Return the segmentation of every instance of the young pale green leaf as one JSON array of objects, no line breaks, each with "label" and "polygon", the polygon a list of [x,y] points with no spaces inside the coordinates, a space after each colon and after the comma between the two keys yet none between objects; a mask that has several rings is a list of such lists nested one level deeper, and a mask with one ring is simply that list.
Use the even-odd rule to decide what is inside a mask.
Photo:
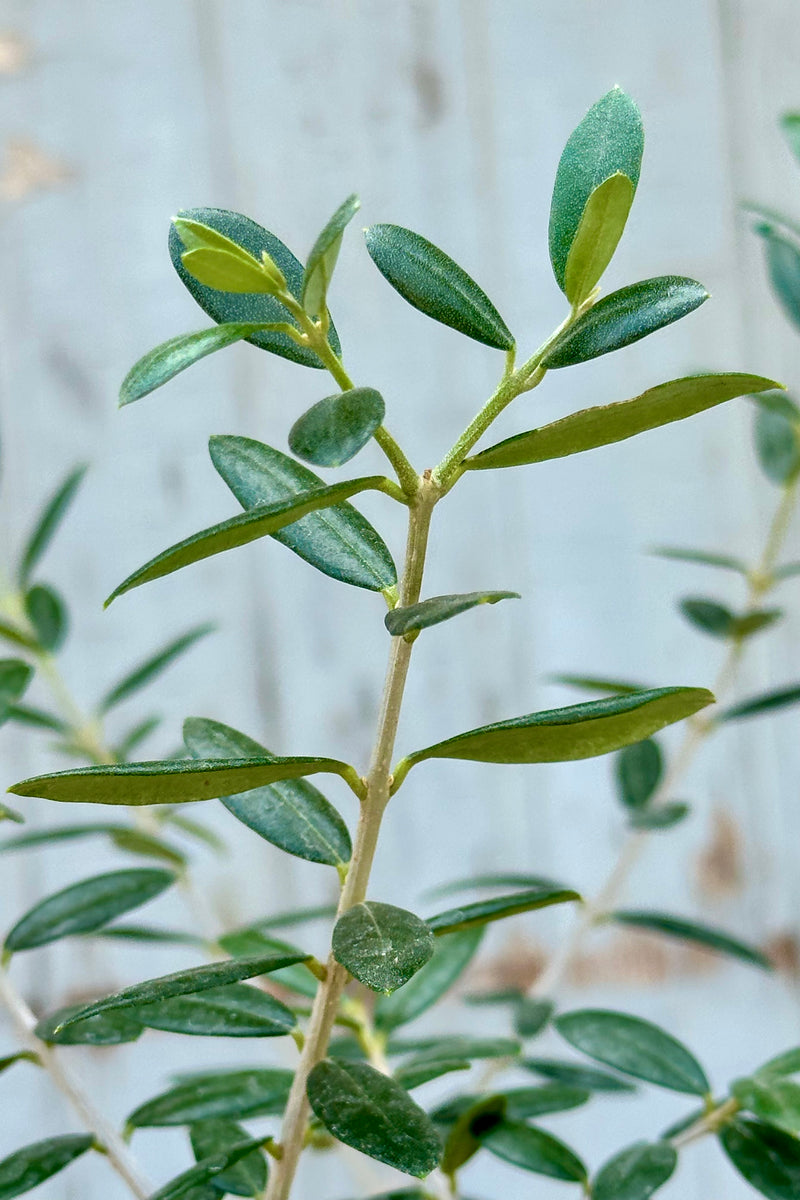
[{"label": "young pale green leaf", "polygon": [[780,117],[780,128],[789,147],[796,159],[800,160],[800,113],[794,112],[787,112]]},{"label": "young pale green leaf", "polygon": [[[268,1173],[266,1160],[260,1150],[255,1149],[222,1172],[215,1175],[213,1182],[218,1193],[250,1197],[260,1197],[266,1186]],[[245,1142],[248,1136],[245,1130],[235,1122],[225,1119],[217,1118],[195,1123],[190,1126],[189,1132],[193,1151],[198,1162],[224,1154],[233,1147]]]},{"label": "young pale green leaf", "polygon": [[[222,797],[223,804],[237,819],[265,839],[289,853],[306,860],[339,867],[350,861],[352,847],[347,827],[338,813],[319,790],[304,779],[280,781],[233,797]],[[189,753],[200,759],[243,757],[270,758],[269,752],[258,743],[228,726],[200,718],[190,718],[184,723],[183,736]]]},{"label": "young pale green leaf", "polygon": [[701,284],[685,277],[663,276],[641,281],[612,293],[600,300],[566,329],[542,358],[540,365],[546,369],[555,369],[575,365],[628,346],[682,318],[695,310],[709,298],[709,294]]},{"label": "young pale green leaf", "polygon": [[104,714],[155,679],[178,658],[203,638],[215,631],[216,625],[209,623],[205,623],[190,630],[176,638],[129,673],[104,695],[97,707],[98,714]]},{"label": "young pale green leaf", "polygon": [[506,1100],[504,1095],[498,1094],[484,1097],[477,1097],[459,1113],[447,1136],[441,1160],[441,1169],[449,1178],[455,1178],[456,1172],[468,1162],[481,1148],[481,1138],[502,1121],[506,1111]]},{"label": "young pale green leaf", "polygon": [[385,410],[384,400],[380,393],[371,388],[352,388],[319,401],[295,422],[289,433],[289,445],[292,452],[305,461],[324,467],[338,467],[350,460],[366,445],[383,421]]},{"label": "young pale green leaf", "polygon": [[[225,1174],[243,1159],[248,1158],[254,1153],[258,1154],[264,1144],[265,1138],[247,1138],[227,1148],[218,1148],[211,1156],[198,1161],[196,1165],[171,1180],[151,1195],[149,1200],[205,1200],[205,1185],[211,1185],[220,1176]],[[221,1196],[221,1190],[216,1188],[214,1194]]]},{"label": "young pale green leaf", "polygon": [[582,410],[535,430],[513,436],[468,459],[466,464],[469,469],[490,469],[525,465],[567,456],[624,440],[644,432],[691,416],[747,393],[776,386],[774,382],[758,376],[736,373],[695,375],[663,383],[629,400]]},{"label": "young pale green leaf", "polygon": [[600,1168],[592,1184],[591,1194],[594,1200],[647,1200],[672,1176],[677,1164],[677,1153],[669,1143],[663,1141],[653,1143],[639,1142],[617,1154]]},{"label": "young pale green leaf", "polygon": [[618,910],[609,914],[609,919],[628,926],[645,929],[693,943],[721,953],[725,953],[766,970],[772,970],[772,964],[763,952],[719,930],[662,912],[639,910]]},{"label": "young pale green leaf", "polygon": [[789,484],[800,472],[800,425],[796,417],[791,419],[781,412],[760,408],[756,416],[755,427],[755,442],[760,465],[765,475],[773,482],[781,486]]},{"label": "young pale green leaf", "polygon": [[296,1017],[288,1007],[262,990],[242,983],[234,983],[193,994],[173,997],[134,1007],[126,1011],[132,1018],[148,1028],[194,1036],[239,1037],[275,1037],[290,1033],[297,1023]]},{"label": "young pale green leaf", "polygon": [[748,576],[748,568],[746,563],[739,559],[732,556],[686,548],[659,546],[651,549],[650,554],[671,560],[732,570],[744,576]]},{"label": "young pale green leaf", "polygon": [[0,659],[0,724],[12,717],[15,707],[15,702],[22,696],[33,677],[34,671],[32,666],[19,659]]},{"label": "young pale green leaf", "polygon": [[33,570],[45,552],[55,532],[66,513],[81,483],[87,469],[84,464],[73,470],[59,487],[45,506],[24,548],[18,571],[19,584],[23,586],[27,583]]},{"label": "young pale green leaf", "polygon": [[379,997],[375,1007],[375,1020],[380,1029],[390,1031],[413,1020],[435,1004],[455,983],[466,968],[476,952],[484,932],[484,926],[479,925],[438,939],[432,958],[405,986],[388,997]]},{"label": "young pale green leaf", "polygon": [[587,1177],[587,1169],[581,1160],[566,1144],[543,1130],[519,1121],[504,1119],[480,1137],[481,1144],[497,1157],[525,1170],[557,1179],[583,1183]]},{"label": "young pale green leaf", "polygon": [[259,260],[242,247],[210,226],[198,221],[179,216],[175,216],[172,223],[186,251],[199,250],[210,250],[228,254],[248,265],[258,265]]},{"label": "young pale green leaf", "polygon": [[0,1161],[0,1200],[9,1200],[33,1189],[46,1180],[58,1173],[95,1145],[93,1134],[74,1134],[50,1138],[28,1145]]},{"label": "young pale green leaf", "polygon": [[193,364],[206,356],[245,339],[251,340],[260,333],[281,327],[276,323],[233,322],[218,325],[192,333],[177,335],[160,344],[137,361],[125,377],[120,387],[119,404],[124,406],[142,398],[165,384]]},{"label": "young pale green leaf", "polygon": [[321,772],[338,774],[360,793],[361,787],[355,769],[337,760],[324,758],[268,756],[264,758],[189,761],[173,760],[93,766],[34,777],[14,785],[8,790],[18,795],[33,796],[64,802],[82,802],[133,806],[182,803],[225,797],[286,779],[295,779]]},{"label": "young pale green leaf", "polygon": [[487,591],[458,594],[451,594],[434,597],[405,607],[398,607],[389,611],[384,618],[385,627],[394,636],[403,636],[450,619],[477,606],[496,603],[507,598],[520,598],[519,593],[507,591]]},{"label": "young pale green leaf", "polygon": [[578,1063],[539,1057],[526,1058],[521,1064],[525,1069],[545,1078],[567,1086],[594,1092],[630,1092],[636,1089],[629,1081],[593,1067]]},{"label": "young pale green leaf", "polygon": [[794,239],[786,236],[769,223],[759,223],[754,230],[764,238],[767,270],[774,293],[787,317],[796,327],[800,327],[800,249]]},{"label": "young pale green leaf", "polygon": [[15,925],[7,936],[4,945],[5,952],[12,953],[35,948],[65,937],[98,929],[116,917],[141,905],[159,895],[174,883],[176,878],[173,872],[157,869],[132,869],[102,874],[70,886],[48,897],[29,910]]},{"label": "young pale green leaf", "polygon": [[782,1130],[762,1121],[737,1116],[723,1127],[719,1136],[724,1151],[735,1168],[751,1186],[770,1200],[795,1200],[800,1192],[800,1140]]},{"label": "young pale green leaf", "polygon": [[681,1043],[652,1023],[629,1015],[605,1010],[587,1009],[564,1014],[555,1018],[554,1024],[559,1033],[572,1045],[590,1057],[630,1075],[678,1092],[704,1096],[709,1093],[709,1083],[701,1066]]},{"label": "young pale green leaf", "polygon": [[374,901],[365,901],[344,912],[335,925],[332,937],[332,949],[334,956],[358,981],[374,991],[391,994],[408,982],[431,958],[434,952],[434,938],[429,925],[414,914],[395,906]]},{"label": "young pale green leaf", "polygon": [[7,820],[17,824],[24,824],[25,820],[24,816],[14,809],[4,803],[0,803],[0,821]]},{"label": "young pale green leaf", "polygon": [[315,1115],[338,1140],[372,1158],[413,1176],[424,1177],[438,1165],[442,1147],[434,1126],[424,1112],[398,1083],[365,1063],[338,1061],[327,1059],[316,1064],[308,1077],[307,1094]]},{"label": "young pale green leaf", "polygon": [[523,1087],[505,1090],[504,1094],[507,1103],[506,1112],[509,1118],[520,1120],[527,1120],[557,1112],[568,1111],[588,1103],[591,1098],[590,1090],[553,1082],[535,1087]]},{"label": "young pale green leaf", "polygon": [[550,1000],[540,999],[522,994],[514,1003],[513,1019],[516,1033],[522,1038],[532,1038],[537,1036],[546,1028],[555,1012],[555,1004]]},{"label": "young pale green leaf", "polygon": [[570,889],[554,888],[535,888],[529,890],[492,898],[448,910],[429,918],[427,924],[436,935],[440,936],[513,916],[522,913],[562,903],[581,900],[580,894]]},{"label": "young pale green leaf", "polygon": [[72,1022],[71,1018],[82,1010],[82,1005],[71,1005],[57,1010],[43,1017],[36,1026],[34,1032],[39,1039],[47,1044],[105,1046],[129,1043],[137,1040],[143,1031],[143,1026],[127,1012],[108,1012],[83,1020]]},{"label": "young pale green leaf", "polygon": [[53,588],[45,585],[36,585],[25,592],[24,602],[26,614],[35,632],[38,644],[46,650],[52,652],[60,648],[67,634],[68,622],[68,614],[63,600]]},{"label": "young pale green leaf", "polygon": [[402,227],[389,224],[375,224],[365,231],[367,249],[374,263],[388,281],[411,305],[432,318],[484,344],[507,351],[514,348],[514,339],[497,310],[483,291],[467,273],[445,253],[422,236]]},{"label": "young pale green leaf", "polygon": [[260,264],[248,261],[219,250],[197,249],[184,252],[180,259],[186,272],[193,280],[207,288],[231,294],[253,294],[280,295],[282,281],[269,270],[262,270]]},{"label": "young pale green leaf", "polygon": [[660,747],[654,739],[650,738],[627,747],[620,752],[616,759],[615,768],[617,787],[620,800],[628,809],[637,810],[643,808],[651,798],[663,776],[663,758]]},{"label": "young pale green leaf", "polygon": [[[590,292],[607,266],[621,237],[639,178],[644,140],[641,118],[634,101],[618,88],[614,88],[596,103],[569,137],[558,166],[551,206],[549,230],[550,255],[556,280],[573,304]],[[615,184],[609,195],[601,191],[602,205],[597,198],[597,192],[613,178],[624,180],[625,184]],[[586,260],[587,264],[581,272],[577,269]]]},{"label": "young pale green leaf", "polygon": [[670,802],[651,808],[631,811],[629,818],[629,824],[632,829],[652,831],[666,830],[678,824],[688,816],[690,811],[689,805],[684,802]]},{"label": "young pale green leaf", "polygon": [[128,1129],[190,1125],[202,1120],[224,1117],[239,1119],[269,1115],[281,1115],[294,1077],[291,1071],[271,1068],[226,1070],[199,1074],[181,1082],[176,1086],[139,1106],[126,1120]]},{"label": "young pale green leaf", "polygon": [[247,544],[267,536],[317,510],[331,507],[352,496],[368,490],[386,491],[389,481],[383,476],[372,476],[311,489],[300,495],[271,504],[260,505],[199,532],[165,550],[129,576],[115,589],[105,602],[106,607],[116,598],[136,587],[167,575],[204,559]]},{"label": "young pale green leaf", "polygon": [[732,1085],[731,1093],[741,1106],[758,1118],[795,1136],[800,1132],[800,1084],[781,1077],[762,1077],[739,1079]]},{"label": "young pale green leaf", "polygon": [[757,695],[730,707],[722,712],[718,719],[722,721],[736,720],[761,715],[767,712],[771,712],[800,702],[800,684]]},{"label": "young pale green leaf", "polygon": [[[381,591],[397,583],[397,570],[388,549],[376,530],[351,504],[345,503],[311,513],[270,536],[330,577],[370,590]],[[273,448],[252,439],[233,436],[217,436],[210,439],[209,448],[213,465],[241,505],[247,509],[263,504],[272,504],[307,493],[311,489],[324,486],[323,480],[305,467]]]},{"label": "young pale green leaf", "polygon": [[325,310],[328,289],[337,261],[344,230],[360,207],[360,201],[356,195],[352,193],[339,207],[326,224],[318,236],[308,257],[303,276],[301,299],[304,310],[313,317],[320,317]]},{"label": "young pale green leaf", "polygon": [[668,725],[687,718],[714,701],[713,695],[705,689],[672,687],[615,697],[532,714],[478,728],[413,753],[399,763],[394,772],[394,791],[398,788],[411,767],[432,757],[511,764],[569,761],[605,754],[646,738]]},{"label": "young pale green leaf", "polygon": [[[218,324],[282,324],[291,320],[288,310],[274,296],[256,293],[233,293],[206,286],[191,276],[182,260],[186,247],[172,223],[169,236],[169,252],[173,265],[182,281],[201,308]],[[290,292],[300,301],[303,281],[303,266],[279,239],[245,216],[223,209],[197,208],[181,211],[178,219],[194,222],[214,231],[229,239],[260,263],[265,252],[285,277]],[[306,366],[322,369],[323,365],[315,353],[298,345],[294,339],[280,331],[261,330],[246,339],[256,346]],[[332,323],[327,336],[334,353],[340,354],[341,346]]]}]

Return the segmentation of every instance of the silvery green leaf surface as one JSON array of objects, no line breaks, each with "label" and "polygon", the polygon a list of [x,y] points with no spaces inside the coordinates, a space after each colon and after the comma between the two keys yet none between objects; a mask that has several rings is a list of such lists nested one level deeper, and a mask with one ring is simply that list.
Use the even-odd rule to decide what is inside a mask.
[{"label": "silvery green leaf surface", "polygon": [[360,982],[373,991],[390,994],[407,983],[432,957],[435,947],[434,938],[429,924],[407,910],[376,901],[367,900],[350,908],[340,916],[333,930],[332,949],[335,958]]},{"label": "silvery green leaf surface", "polygon": [[338,467],[350,460],[367,444],[384,419],[385,404],[379,392],[371,388],[352,388],[320,400],[296,421],[289,432],[289,446],[293,453],[303,460],[322,467]]},{"label": "silvery green leaf surface", "polygon": [[676,1039],[650,1022],[626,1014],[600,1009],[585,1009],[559,1015],[554,1020],[555,1028],[569,1043],[589,1056],[624,1073],[678,1092],[706,1096],[711,1087],[702,1068],[691,1053]]},{"label": "silvery green leaf surface", "polygon": [[137,1107],[126,1120],[127,1128],[163,1127],[189,1125],[198,1121],[214,1118],[246,1119],[252,1117],[282,1114],[294,1076],[291,1071],[271,1068],[253,1068],[215,1071],[196,1074]]}]

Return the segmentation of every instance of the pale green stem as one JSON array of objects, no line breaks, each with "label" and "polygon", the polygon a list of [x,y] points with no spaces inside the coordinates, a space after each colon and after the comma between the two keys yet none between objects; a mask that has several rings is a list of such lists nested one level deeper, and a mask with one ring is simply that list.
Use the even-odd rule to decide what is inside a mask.
[{"label": "pale green stem", "polygon": [[711,1109],[688,1128],[670,1140],[671,1144],[675,1149],[679,1149],[709,1134],[714,1134],[741,1109],[740,1103],[734,1098],[729,1098]]}]

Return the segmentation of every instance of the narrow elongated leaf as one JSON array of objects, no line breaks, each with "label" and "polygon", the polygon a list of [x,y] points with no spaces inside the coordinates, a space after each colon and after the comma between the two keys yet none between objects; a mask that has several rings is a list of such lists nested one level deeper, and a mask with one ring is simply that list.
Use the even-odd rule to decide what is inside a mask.
[{"label": "narrow elongated leaf", "polygon": [[800,575],[800,562],[793,562],[777,567],[773,573],[774,579],[779,582]]},{"label": "narrow elongated leaf", "polygon": [[413,765],[431,758],[445,758],[511,764],[569,761],[605,754],[646,738],[668,725],[692,715],[714,701],[713,695],[705,689],[672,687],[615,697],[527,715],[472,730],[409,755],[394,769],[395,791]]},{"label": "narrow elongated leaf", "polygon": [[308,1097],[315,1115],[337,1139],[371,1157],[408,1174],[423,1178],[438,1165],[442,1147],[436,1130],[424,1112],[398,1083],[365,1063],[337,1061],[328,1058],[317,1064],[310,1073],[307,1084]]},{"label": "narrow elongated leaf", "polygon": [[66,733],[68,728],[65,722],[56,715],[28,705],[11,704],[4,710],[0,708],[0,720],[5,710],[5,718],[33,728],[45,729],[60,733]]},{"label": "narrow elongated leaf", "polygon": [[[258,324],[281,323],[293,320],[287,310],[275,297],[264,294],[229,293],[205,286],[192,277],[181,260],[186,248],[174,224],[170,226],[169,251],[173,266],[190,293],[203,310],[218,324]],[[224,209],[196,208],[180,211],[178,217],[208,227],[234,242],[260,263],[264,251],[281,271],[287,282],[289,291],[300,301],[303,279],[303,267],[291,252],[279,239],[245,216]],[[249,336],[247,340],[261,348],[309,367],[322,368],[322,364],[316,354],[298,344],[283,332],[265,330]],[[340,353],[341,347],[335,329],[331,323],[328,339],[335,353]]]},{"label": "narrow elongated leaf", "polygon": [[[569,137],[558,166],[550,212],[549,237],[550,255],[556,280],[569,299],[574,302],[590,292],[610,260],[623,231],[639,178],[644,140],[641,118],[634,101],[618,88],[614,88],[596,103]],[[587,213],[592,198],[613,177],[622,178],[628,186],[614,185],[616,200],[608,212],[595,198],[594,205],[602,209],[597,215]],[[594,264],[594,270],[577,270],[585,259]],[[597,243],[591,256],[591,241]]]},{"label": "narrow elongated leaf", "polygon": [[7,953],[32,949],[65,937],[97,929],[123,913],[138,907],[162,893],[175,882],[175,875],[170,871],[154,869],[116,871],[99,875],[70,886],[41,901],[18,921],[6,937],[4,948]]},{"label": "narrow elongated leaf", "polygon": [[7,820],[17,824],[25,824],[25,818],[16,810],[3,803],[0,803],[0,821]]},{"label": "narrow elongated leaf", "polygon": [[[217,942],[226,952],[237,958],[244,958],[267,953],[278,953],[286,955],[303,954],[295,946],[267,935],[261,928],[245,928],[231,932],[220,937]],[[318,980],[307,967],[305,957],[301,962],[281,968],[271,973],[272,980],[289,990],[312,999],[316,996]]]},{"label": "narrow elongated leaf", "polygon": [[756,415],[755,428],[755,440],[759,461],[764,474],[773,482],[782,486],[788,484],[800,471],[800,426],[796,417],[791,419],[782,413],[762,408]]},{"label": "narrow elongated leaf", "polygon": [[709,1083],[701,1066],[681,1043],[655,1025],[639,1018],[611,1011],[586,1009],[560,1015],[554,1019],[555,1028],[572,1045],[589,1056],[630,1075],[678,1092],[704,1096],[709,1093]]},{"label": "narrow elongated leaf", "polygon": [[636,1088],[627,1080],[590,1066],[578,1063],[546,1058],[534,1057],[525,1059],[521,1065],[526,1069],[536,1074],[564,1085],[594,1092],[631,1092]]},{"label": "narrow elongated leaf", "polygon": [[800,161],[800,114],[793,112],[787,112],[780,117],[780,127],[786,141],[795,158]]},{"label": "narrow elongated leaf", "polygon": [[332,938],[332,948],[335,958],[360,982],[374,991],[390,994],[408,982],[432,957],[434,950],[434,939],[429,925],[414,914],[395,906],[373,901],[366,901],[349,908],[337,921]]},{"label": "narrow elongated leaf", "polygon": [[[154,348],[137,361],[127,374],[120,387],[119,400],[120,407],[129,404],[149,394],[204,357],[244,339],[251,339],[270,327],[261,323],[234,322],[218,325],[192,333],[177,335]],[[284,314],[284,319],[288,319],[288,314]]]},{"label": "narrow elongated leaf", "polygon": [[288,1007],[262,990],[240,983],[234,983],[196,993],[163,999],[127,1010],[133,1019],[150,1028],[195,1036],[241,1037],[271,1037],[285,1035],[295,1028],[298,1020]]},{"label": "narrow elongated leaf", "polygon": [[[321,792],[304,779],[277,782],[233,797],[222,797],[223,804],[237,819],[271,843],[292,854],[309,861],[338,866],[348,862],[352,852],[350,837],[345,823]],[[228,758],[235,756],[269,758],[269,753],[263,746],[228,726],[199,718],[189,718],[183,726],[184,741],[190,753],[201,759]]]},{"label": "narrow elongated leaf", "polygon": [[131,727],[114,748],[114,758],[121,763],[127,761],[135,749],[150,737],[161,724],[163,719],[159,716],[154,715],[144,719]]},{"label": "narrow elongated leaf", "polygon": [[[173,1179],[152,1194],[149,1200],[197,1200],[199,1188],[202,1197],[202,1189],[244,1159],[259,1151],[265,1142],[263,1138],[247,1139],[225,1149],[219,1148],[209,1157],[203,1159],[194,1166]],[[219,1189],[215,1189],[215,1195],[221,1195]]]},{"label": "narrow elongated leaf", "polygon": [[91,935],[97,938],[149,944],[164,944],[198,946],[208,949],[209,945],[208,940],[187,931],[140,925],[124,924],[119,924],[102,929]]},{"label": "narrow elongated leaf", "polygon": [[468,1059],[448,1058],[436,1058],[426,1057],[419,1060],[411,1059],[403,1063],[394,1073],[394,1077],[401,1086],[408,1091],[412,1090],[444,1075],[459,1071],[470,1069],[471,1064]]},{"label": "narrow elongated leaf", "polygon": [[770,1200],[795,1200],[800,1190],[800,1140],[780,1129],[758,1120],[737,1116],[723,1127],[719,1136],[722,1147],[733,1165],[749,1184]]},{"label": "narrow elongated leaf", "polygon": [[743,1108],[754,1114],[758,1118],[795,1136],[800,1132],[800,1084],[786,1078],[765,1076],[737,1080],[732,1086],[731,1093]]},{"label": "narrow elongated leaf", "polygon": [[11,716],[11,709],[15,702],[22,696],[33,677],[34,671],[32,666],[19,659],[0,659],[0,723]]},{"label": "narrow elongated leaf", "polygon": [[629,809],[636,810],[643,808],[651,798],[663,776],[663,757],[658,743],[653,739],[646,739],[622,750],[616,760],[616,778],[619,796],[623,804]]},{"label": "narrow elongated leaf", "polygon": [[393,636],[402,636],[448,620],[474,607],[486,604],[494,604],[507,598],[520,598],[518,593],[506,591],[491,591],[437,596],[406,607],[398,607],[388,612],[384,619],[385,626]]},{"label": "narrow elongated leaf", "polygon": [[730,707],[722,712],[718,719],[722,721],[736,720],[756,716],[792,705],[800,702],[800,684],[757,695]]},{"label": "narrow elongated leaf", "polygon": [[376,224],[365,231],[367,249],[375,265],[393,287],[414,307],[436,320],[455,329],[480,342],[502,350],[511,350],[514,345],[514,339],[497,310],[483,291],[466,272],[445,253],[422,236],[402,227],[388,224]]},{"label": "narrow elongated leaf", "polygon": [[298,496],[268,505],[261,505],[199,532],[167,549],[127,577],[112,593],[105,602],[106,607],[119,596],[143,584],[162,577],[209,557],[242,546],[269,535],[319,509],[328,508],[352,496],[368,490],[384,491],[388,482],[384,476],[373,476],[326,486],[316,487]]},{"label": "narrow elongated leaf", "polygon": [[467,460],[467,467],[474,469],[489,469],[524,465],[572,455],[617,442],[675,421],[682,420],[739,396],[777,386],[773,381],[743,373],[694,375],[660,384],[631,399],[579,411],[538,429],[510,437]]},{"label": "narrow elongated leaf", "polygon": [[609,914],[609,918],[617,923],[644,929],[694,943],[721,953],[725,953],[766,970],[772,969],[772,964],[763,952],[719,930],[662,912],[639,910],[617,910]]},{"label": "narrow elongated leaf", "polygon": [[383,421],[385,410],[384,398],[373,388],[352,388],[319,401],[293,424],[289,434],[289,445],[293,453],[308,462],[325,467],[338,467],[350,460],[366,445]]},{"label": "narrow elongated leaf", "polygon": [[795,240],[778,231],[772,224],[760,223],[754,229],[764,240],[767,270],[773,291],[787,317],[795,326],[800,328],[800,251]]},{"label": "narrow elongated leaf", "polygon": [[607,692],[619,695],[629,695],[646,690],[643,684],[626,681],[614,680],[602,677],[572,674],[558,674],[547,677],[553,682],[564,684],[581,690]]},{"label": "narrow elongated leaf", "polygon": [[677,1164],[677,1154],[673,1147],[664,1141],[653,1143],[639,1142],[616,1155],[601,1167],[592,1184],[592,1200],[648,1200],[672,1175]]},{"label": "narrow elongated leaf", "polygon": [[557,1112],[568,1111],[588,1103],[591,1098],[590,1090],[553,1082],[536,1087],[523,1087],[504,1090],[506,1101],[506,1113],[511,1119],[526,1120]]},{"label": "narrow elongated leaf", "polygon": [[438,936],[503,919],[525,912],[567,902],[581,900],[580,894],[570,889],[536,888],[480,901],[443,912],[427,919],[429,928]]},{"label": "narrow elongated leaf", "polygon": [[[267,1185],[267,1164],[262,1152],[256,1149],[213,1177],[213,1183],[218,1192],[249,1197],[259,1196]],[[217,1118],[192,1124],[189,1131],[193,1151],[198,1161],[223,1154],[232,1147],[247,1141],[248,1136],[245,1130],[233,1121]]]},{"label": "narrow elongated leaf", "polygon": [[129,1043],[137,1040],[143,1031],[143,1026],[127,1012],[108,1012],[83,1020],[71,1022],[71,1018],[83,1010],[81,1005],[71,1005],[46,1015],[37,1024],[34,1032],[39,1039],[49,1044],[105,1046]]},{"label": "narrow elongated leaf", "polygon": [[439,938],[432,958],[405,986],[388,997],[380,997],[375,1007],[375,1021],[382,1030],[392,1030],[415,1019],[438,1001],[452,987],[468,965],[477,950],[484,932],[484,926],[477,926]]},{"label": "narrow elongated leaf", "polygon": [[49,651],[55,651],[60,648],[66,636],[68,625],[68,615],[64,602],[53,588],[43,585],[37,585],[26,591],[24,603],[27,616],[36,633],[36,637],[40,646]]},{"label": "narrow elongated leaf", "polygon": [[31,635],[10,622],[4,620],[0,622],[0,637],[16,646],[21,646],[27,649],[34,649],[37,644],[36,638]]},{"label": "narrow elongated leaf", "polygon": [[732,556],[686,548],[663,546],[653,547],[650,553],[656,556],[677,561],[732,570],[745,576],[748,574],[748,565],[741,560]]},{"label": "narrow elongated leaf", "polygon": [[338,257],[344,231],[346,227],[360,207],[360,201],[354,193],[342,203],[326,224],[318,236],[308,257],[303,277],[301,299],[305,311],[314,317],[318,317],[324,312],[328,290]]},{"label": "narrow elongated leaf", "polygon": [[293,1076],[291,1071],[271,1068],[227,1070],[196,1075],[146,1102],[132,1112],[126,1122],[128,1128],[162,1127],[186,1125],[211,1118],[226,1117],[237,1119],[269,1115],[281,1115],[286,1102]]},{"label": "narrow elongated leaf", "polygon": [[50,1138],[28,1145],[0,1161],[0,1200],[8,1200],[27,1192],[61,1171],[77,1158],[93,1147],[94,1137],[83,1133]]},{"label": "narrow elongated leaf", "polygon": [[19,583],[22,587],[26,584],[33,570],[45,552],[55,532],[66,513],[81,483],[87,469],[84,464],[72,470],[45,506],[24,548],[18,572]]},{"label": "narrow elongated leaf", "polygon": [[166,645],[125,676],[105,694],[98,706],[98,712],[104,714],[155,679],[179,657],[200,640],[215,630],[216,626],[208,622],[186,632]]},{"label": "narrow elongated leaf", "polygon": [[106,823],[87,823],[63,826],[53,826],[37,830],[30,830],[6,839],[0,845],[0,853],[4,853],[72,841],[94,836],[111,834],[125,830],[125,826]]},{"label": "narrow elongated leaf", "polygon": [[800,1047],[795,1047],[778,1055],[769,1060],[759,1068],[757,1075],[767,1077],[791,1075],[800,1072]]},{"label": "narrow elongated leaf", "polygon": [[338,774],[359,791],[358,776],[353,768],[335,759],[299,757],[282,758],[269,756],[255,759],[241,758],[190,761],[174,760],[106,765],[82,768],[35,777],[14,785],[8,790],[18,795],[34,796],[58,801],[132,805],[170,804],[213,799],[250,790],[285,779],[295,779],[320,772]]},{"label": "narrow elongated leaf", "polygon": [[30,1062],[37,1065],[41,1065],[41,1061],[37,1054],[29,1050],[24,1050],[0,1057],[0,1074],[19,1062]]},{"label": "narrow elongated leaf", "polygon": [[441,1161],[441,1169],[451,1179],[455,1178],[455,1173],[471,1159],[481,1148],[481,1137],[497,1126],[504,1118],[506,1109],[506,1100],[503,1094],[475,1098],[474,1102],[468,1104],[458,1116],[449,1132],[445,1143]]},{"label": "narrow elongated leaf", "polygon": [[504,1119],[480,1138],[482,1145],[497,1157],[523,1169],[552,1178],[582,1183],[587,1177],[587,1170],[580,1158],[564,1143],[545,1131],[519,1121]]},{"label": "narrow elongated leaf", "polygon": [[149,858],[154,858],[167,862],[181,870],[185,868],[188,860],[184,853],[160,837],[140,829],[122,827],[110,832],[110,840],[116,848],[128,853]]},{"label": "narrow elongated leaf", "polygon": [[387,1054],[391,1057],[397,1054],[406,1052],[411,1049],[416,1050],[415,1060],[419,1062],[425,1057],[434,1058],[445,1056],[455,1058],[477,1059],[498,1058],[513,1058],[518,1056],[521,1050],[520,1043],[515,1039],[504,1037],[498,1038],[476,1037],[457,1034],[443,1037],[423,1038],[392,1038],[387,1047]]},{"label": "narrow elongated leaf", "polygon": [[427,898],[433,899],[468,890],[479,890],[503,888],[531,889],[556,888],[563,886],[548,877],[516,872],[506,872],[474,875],[451,881],[426,890],[424,894]]}]

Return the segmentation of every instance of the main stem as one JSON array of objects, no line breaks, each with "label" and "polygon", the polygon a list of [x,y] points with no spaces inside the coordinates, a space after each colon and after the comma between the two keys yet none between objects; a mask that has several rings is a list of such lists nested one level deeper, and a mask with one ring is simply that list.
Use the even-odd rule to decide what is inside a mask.
[{"label": "main stem", "polygon": [[[367,791],[361,807],[350,866],[337,908],[340,914],[365,900],[383,814],[390,796],[392,757],[413,644],[400,636],[392,639],[377,732],[367,780]],[[330,954],[326,967],[327,976],[318,989],[306,1034],[306,1039],[287,1103],[280,1141],[281,1153],[272,1170],[265,1200],[288,1200],[304,1142],[309,1114],[309,1104],[306,1091],[308,1076],[313,1068],[325,1055],[344,988],[349,978],[348,971]],[[441,493],[427,474],[419,482],[419,487],[409,509],[409,523],[404,570],[400,588],[401,604],[410,605],[419,600],[432,510]]]}]

